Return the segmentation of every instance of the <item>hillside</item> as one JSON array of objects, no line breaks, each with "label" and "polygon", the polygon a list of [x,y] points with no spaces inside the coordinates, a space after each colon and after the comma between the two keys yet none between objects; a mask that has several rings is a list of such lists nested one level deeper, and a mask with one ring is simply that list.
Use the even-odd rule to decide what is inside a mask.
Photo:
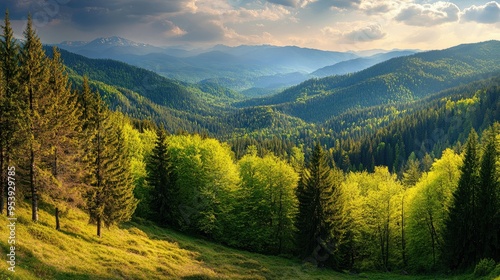
[{"label": "hillside", "polygon": [[[217,122],[215,118],[232,111],[229,104],[243,98],[241,94],[213,83],[205,83],[197,85],[185,83],[163,77],[151,71],[136,67],[122,62],[106,59],[92,59],[66,51],[61,50],[61,56],[66,66],[74,88],[82,85],[82,75],[88,76],[91,81],[92,87],[98,90],[112,109],[121,111],[134,118],[151,120],[173,133],[177,131],[204,132],[214,133],[227,130],[224,124]],[[51,55],[53,49],[45,47],[46,54]]]},{"label": "hillside", "polygon": [[[295,143],[309,143],[312,135],[326,139],[343,135],[361,127],[364,132],[373,131],[388,124],[387,120],[379,123],[380,119],[391,120],[400,115],[395,115],[392,106],[400,107],[410,101],[416,101],[445,89],[489,76],[487,72],[498,67],[490,57],[499,57],[493,51],[499,46],[497,41],[465,45],[441,51],[436,51],[392,59],[355,74],[328,77],[323,79],[312,79],[269,98],[252,99],[235,103],[242,99],[241,95],[222,86],[225,82],[207,80],[197,85],[184,83],[162,77],[153,72],[112,60],[90,59],[63,51],[63,58],[72,75],[75,84],[81,84],[81,74],[87,74],[93,81],[94,87],[98,88],[113,108],[139,119],[148,119],[163,125],[169,132],[183,131],[208,133],[220,139],[229,140],[244,136],[268,139],[277,135]],[[378,105],[386,108],[379,111],[377,119],[372,119],[373,115],[361,117],[366,113],[359,112],[359,117],[353,116],[354,111]],[[444,77],[452,77],[452,71],[464,70],[468,66],[470,71],[447,81]],[[419,86],[407,83],[409,75],[415,75],[413,80],[419,81]],[[365,86],[373,92],[368,98],[359,96],[366,94]],[[316,127],[311,121],[321,121]],[[269,82],[278,81],[269,76]],[[334,117],[335,121],[323,122]],[[320,131],[332,131],[337,133],[326,133]],[[475,59],[464,60],[466,56]],[[235,108],[230,104],[236,104],[239,108]],[[303,134],[304,130],[312,133]],[[399,112],[409,112],[405,109]],[[339,126],[334,122],[344,124]],[[406,95],[400,96],[403,91]],[[264,105],[255,107],[251,105]]]},{"label": "hillside", "polygon": [[371,106],[390,103],[394,104],[416,100],[448,88],[490,76],[500,70],[500,41],[489,41],[480,43],[463,45],[444,50],[419,53],[410,56],[394,58],[371,67],[365,70],[352,74],[310,80],[270,97],[245,101],[238,104],[240,107],[270,105],[283,112],[310,122],[320,122],[353,108]]},{"label": "hillside", "polygon": [[[202,239],[182,234],[173,230],[160,228],[148,221],[135,221],[105,230],[104,238],[95,237],[94,227],[88,224],[88,218],[86,214],[76,209],[67,210],[61,218],[61,231],[54,230],[53,206],[45,204],[40,211],[40,221],[36,223],[31,222],[28,204],[21,204],[16,213],[16,239],[19,243],[17,250],[17,263],[14,274],[7,271],[8,264],[4,261],[0,265],[0,279],[23,280],[44,280],[48,279],[61,280],[148,279],[305,279],[430,279],[424,276],[420,277],[381,273],[352,275],[318,268],[308,264],[302,264],[298,260],[257,254],[228,248]],[[0,243],[3,253],[8,251],[7,238],[1,238]],[[2,236],[8,236],[7,227],[3,226],[0,230]],[[453,278],[442,276],[442,279],[469,279],[466,275]],[[4,225],[10,223],[3,214],[0,220]]]},{"label": "hillside", "polygon": [[311,76],[320,78],[335,75],[342,75],[357,72],[365,69],[382,62],[396,57],[405,56],[411,55],[416,53],[416,51],[390,51],[392,52],[382,53],[377,54],[367,57],[362,57],[340,62],[333,65],[324,67],[315,71],[310,74]]},{"label": "hillside", "polygon": [[[203,81],[217,81],[222,86],[241,91],[253,88],[259,88],[268,94],[274,89],[297,84],[307,79],[307,74],[323,67],[358,57],[356,54],[339,52],[317,50],[292,46],[286,46],[282,47],[266,45],[255,46],[243,45],[236,47],[230,47],[222,45],[217,45],[208,49],[182,50],[171,48],[161,48],[135,42],[119,37],[112,37],[98,38],[90,42],[62,42],[56,46],[63,49],[92,58],[102,58],[113,59],[153,71],[167,77],[185,82],[196,83]],[[295,75],[294,79],[284,79],[276,84],[260,81],[269,77],[275,76],[279,78],[288,75]],[[232,82],[224,83],[230,78]],[[300,77],[293,73],[301,73]]]}]

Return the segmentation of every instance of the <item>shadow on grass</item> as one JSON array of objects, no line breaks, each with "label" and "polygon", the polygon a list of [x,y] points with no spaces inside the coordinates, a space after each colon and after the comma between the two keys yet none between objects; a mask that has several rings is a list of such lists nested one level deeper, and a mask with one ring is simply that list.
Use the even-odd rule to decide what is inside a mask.
[{"label": "shadow on grass", "polygon": [[197,275],[192,275],[183,277],[180,279],[187,280],[208,280],[221,279],[219,278],[215,278],[204,275],[196,274]]},{"label": "shadow on grass", "polygon": [[86,242],[91,243],[95,243],[95,239],[92,238],[84,234],[80,234],[70,231],[63,229],[61,229],[58,231],[64,234],[72,237],[76,239],[80,239]]},{"label": "shadow on grass", "polygon": [[[137,220],[122,225],[121,227],[133,232],[135,228],[141,231],[151,240],[160,240],[178,244],[179,248],[195,253],[192,258],[205,264],[205,266],[222,275],[229,273],[240,276],[237,278],[252,276],[259,279],[275,279],[277,276],[260,257],[267,258],[271,256],[262,255],[248,252],[248,253],[257,257],[247,256],[245,252],[232,248],[207,240],[202,237],[194,236],[168,228],[163,228],[150,221],[145,221]],[[221,278],[202,274],[195,274],[181,278],[184,279],[219,279]]]},{"label": "shadow on grass", "polygon": [[[22,269],[39,279],[69,280],[103,280],[107,278],[91,276],[76,272],[64,272],[60,271],[56,268],[45,263],[41,260],[33,255],[33,253],[24,246],[16,245],[16,272],[10,274],[7,270],[0,273],[0,279],[23,280],[23,276],[19,276],[18,274],[24,274],[19,272]],[[2,251],[7,251],[10,247],[5,243],[0,243]]]}]

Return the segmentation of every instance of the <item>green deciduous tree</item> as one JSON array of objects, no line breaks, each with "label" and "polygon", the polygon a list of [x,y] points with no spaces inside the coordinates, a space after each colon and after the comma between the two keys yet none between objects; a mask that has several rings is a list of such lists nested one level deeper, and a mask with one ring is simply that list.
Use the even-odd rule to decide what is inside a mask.
[{"label": "green deciduous tree", "polygon": [[441,259],[441,253],[444,240],[443,232],[445,229],[445,222],[448,216],[448,210],[452,201],[452,195],[457,185],[460,175],[460,168],[462,164],[462,160],[460,156],[455,154],[452,150],[448,149],[443,152],[442,157],[433,164],[429,173],[426,173],[414,188],[410,189],[407,201],[407,234],[408,240],[407,244],[409,256],[409,264],[412,269],[419,271],[429,271],[437,268]]},{"label": "green deciduous tree", "polygon": [[255,251],[279,254],[292,252],[294,248],[293,238],[295,234],[294,224],[297,206],[297,200],[295,193],[299,175],[284,161],[274,156],[270,155],[261,158],[256,155],[256,149],[250,149],[249,153],[238,162],[241,178],[241,186],[237,192],[237,198],[235,202],[234,217],[237,233],[234,241],[238,246]]},{"label": "green deciduous tree", "polygon": [[176,217],[178,226],[182,229],[195,231],[217,239],[222,239],[232,207],[233,196],[239,182],[239,175],[229,147],[214,139],[204,139],[198,135],[179,135],[168,137],[168,151],[174,169],[175,183],[179,193],[177,209],[180,215]]},{"label": "green deciduous tree", "polygon": [[375,269],[390,270],[404,265],[402,255],[403,246],[402,235],[403,230],[402,219],[402,212],[403,188],[397,179],[397,177],[389,172],[387,167],[375,167],[375,171],[371,174],[364,172],[349,175],[344,187],[349,189],[349,203],[348,207],[350,215],[353,218],[352,225],[353,238],[355,242],[354,247],[354,258],[359,261],[354,266],[363,269]]}]

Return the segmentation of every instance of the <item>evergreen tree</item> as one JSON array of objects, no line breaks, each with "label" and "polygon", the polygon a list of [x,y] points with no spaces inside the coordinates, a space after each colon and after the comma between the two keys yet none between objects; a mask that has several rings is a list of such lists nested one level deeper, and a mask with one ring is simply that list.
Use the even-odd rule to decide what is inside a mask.
[{"label": "evergreen tree", "polygon": [[8,10],[6,11],[4,22],[2,40],[0,40],[0,65],[1,69],[0,82],[2,86],[0,90],[1,97],[0,102],[0,182],[0,213],[3,212],[6,183],[7,168],[13,159],[14,147],[20,146],[19,139],[15,137],[20,128],[20,122],[24,119],[21,115],[20,106],[19,102],[23,101],[18,94],[19,86],[19,47],[16,43],[10,23]]},{"label": "evergreen tree", "polygon": [[48,64],[49,76],[48,93],[45,97],[48,101],[43,111],[46,120],[44,129],[47,131],[47,139],[45,142],[47,152],[43,156],[44,163],[56,182],[51,186],[49,195],[61,199],[70,200],[76,204],[82,203],[79,193],[75,188],[79,185],[81,179],[81,148],[80,143],[81,131],[80,118],[81,114],[79,110],[75,93],[71,91],[71,87],[59,52],[54,46],[53,51],[53,57]]},{"label": "evergreen tree", "polygon": [[167,149],[166,136],[166,132],[160,128],[157,133],[156,143],[151,155],[148,160],[146,166],[147,174],[147,181],[151,188],[151,194],[152,199],[151,204],[151,208],[155,214],[154,217],[158,222],[174,225],[177,214],[177,206],[176,199],[178,195],[178,191],[176,191],[175,179],[173,178],[174,174]]},{"label": "evergreen tree", "polygon": [[499,150],[497,137],[500,133],[500,123],[495,123],[491,128],[483,133],[483,151],[480,166],[479,178],[480,186],[478,189],[477,200],[478,204],[476,216],[478,225],[477,229],[478,233],[478,245],[477,249],[478,255],[478,259],[498,257],[498,252],[500,251],[499,240],[497,239],[499,230],[498,215],[500,213],[499,196],[500,184],[497,167],[497,161],[499,158]]},{"label": "evergreen tree", "polygon": [[29,178],[28,182],[31,193],[32,207],[32,221],[38,221],[38,205],[39,193],[38,188],[43,179],[38,177],[44,173],[38,165],[42,151],[41,141],[40,140],[44,138],[42,134],[47,131],[43,127],[45,120],[42,111],[47,100],[43,98],[47,93],[48,76],[46,66],[46,57],[42,47],[42,44],[33,27],[31,16],[29,14],[28,19],[27,26],[24,32],[25,41],[20,54],[20,62],[21,66],[20,70],[21,86],[27,106],[27,116],[26,135],[28,154],[28,168]]},{"label": "evergreen tree", "polygon": [[422,175],[422,173],[420,169],[420,161],[417,159],[409,159],[406,165],[405,171],[403,173],[403,177],[402,181],[403,185],[407,188],[415,186],[418,181]]},{"label": "evergreen tree", "polygon": [[339,186],[342,178],[342,172],[331,170],[327,163],[327,159],[321,146],[317,143],[312,154],[308,169],[304,171],[298,188],[297,193],[299,204],[299,211],[297,221],[299,251],[304,258],[312,258],[320,265],[328,265],[335,268],[339,268],[342,255],[340,249],[344,241],[345,229],[345,219],[343,211],[343,201]]},{"label": "evergreen tree", "polygon": [[457,189],[453,192],[453,201],[449,211],[449,216],[446,222],[445,239],[445,244],[443,247],[443,255],[447,264],[452,268],[459,268],[467,267],[475,263],[477,259],[477,226],[478,220],[484,217],[477,217],[477,200],[479,181],[478,137],[476,132],[472,130],[469,135],[466,145],[463,165],[461,169],[461,175],[459,180]]},{"label": "evergreen tree", "polygon": [[[81,91],[78,96],[78,102],[81,113],[82,130],[88,132],[87,128],[92,125],[92,117],[95,116],[97,106],[96,101],[95,95],[92,91],[89,84],[89,80],[87,76],[83,76],[83,82]],[[93,129],[88,129],[91,131]]]},{"label": "evergreen tree", "polygon": [[91,137],[87,158],[90,169],[87,179],[89,190],[86,196],[87,200],[87,206],[90,218],[90,222],[96,224],[97,228],[97,235],[101,237],[101,229],[103,224],[107,227],[119,222],[126,221],[131,217],[137,205],[137,202],[133,195],[133,188],[132,179],[121,132],[114,124],[115,120],[100,97],[98,93],[94,93],[87,101],[88,109],[93,108],[95,114],[89,115],[86,124],[87,135]]}]

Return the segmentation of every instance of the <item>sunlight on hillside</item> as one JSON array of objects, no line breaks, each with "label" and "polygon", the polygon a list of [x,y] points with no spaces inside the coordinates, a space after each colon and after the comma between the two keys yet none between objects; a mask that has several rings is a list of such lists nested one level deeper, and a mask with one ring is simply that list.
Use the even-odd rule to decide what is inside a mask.
[{"label": "sunlight on hillside", "polygon": [[[88,217],[81,210],[71,210],[61,218],[61,231],[55,231],[55,217],[46,211],[54,211],[49,205],[40,211],[40,221],[36,224],[31,222],[28,204],[16,212],[16,263],[15,274],[7,271],[8,266],[6,262],[1,262],[0,279],[59,279],[276,279],[305,278],[306,274],[314,279],[314,275],[340,279],[344,277],[330,271],[319,271],[307,265],[301,265],[289,260],[237,251],[160,228],[148,222],[144,224],[132,223],[104,230],[102,239],[95,236],[95,227],[88,224]],[[1,227],[0,236],[4,237],[0,242],[3,253],[7,252],[8,227]],[[0,224],[8,224],[7,218],[2,215]]]}]

